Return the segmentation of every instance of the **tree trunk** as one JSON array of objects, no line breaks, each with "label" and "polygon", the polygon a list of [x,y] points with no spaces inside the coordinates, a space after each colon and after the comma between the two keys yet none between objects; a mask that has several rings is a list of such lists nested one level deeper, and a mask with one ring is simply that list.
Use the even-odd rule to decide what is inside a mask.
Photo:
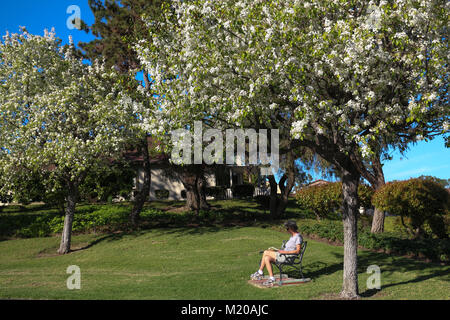
[{"label": "tree trunk", "polygon": [[377,208],[375,208],[373,217],[371,229],[371,233],[383,233],[384,231],[384,225],[385,215],[384,211],[380,210]]},{"label": "tree trunk", "polygon": [[358,195],[359,174],[355,171],[353,172],[344,171],[342,175],[343,201],[343,215],[344,237],[344,259],[343,282],[343,288],[341,293],[341,297],[346,298],[357,298],[359,294],[358,286],[357,263],[357,250],[358,246],[357,237],[357,218],[359,210]]},{"label": "tree trunk", "polygon": [[[375,190],[375,191],[379,189],[385,185],[385,180],[381,162],[378,156],[375,162],[374,160],[372,167],[374,172],[375,180],[372,184],[372,186]],[[379,209],[375,208],[372,222],[371,233],[384,233],[384,227],[385,215],[384,211]]]},{"label": "tree trunk", "polygon": [[151,168],[148,147],[147,136],[142,140],[139,148],[143,157],[143,166],[144,176],[142,188],[138,191],[134,199],[133,204],[132,210],[130,214],[130,222],[133,227],[137,226],[139,222],[141,212],[148,198],[150,192],[151,182]]},{"label": "tree trunk", "polygon": [[280,180],[279,184],[281,191],[281,197],[279,205],[277,209],[277,216],[280,217],[284,214],[288,204],[290,194],[295,185],[295,161],[293,152],[292,150],[287,153],[286,162],[286,172]]},{"label": "tree trunk", "polygon": [[[143,163],[144,179],[142,187],[137,193],[133,201],[133,206],[129,218],[130,223],[134,228],[138,225],[140,218],[140,214],[150,194],[151,186],[151,167],[149,153],[149,149],[147,135],[145,135],[141,141],[138,147],[143,157]],[[151,89],[150,86],[151,86],[148,72],[144,67],[143,71],[145,86],[145,88],[149,93]]]},{"label": "tree trunk", "polygon": [[[372,161],[372,165],[371,166],[372,170],[370,171],[366,169],[361,168],[361,172],[363,177],[367,179],[375,191],[384,186],[385,185],[385,181],[383,169],[383,166],[380,159],[380,155],[377,154]],[[380,233],[384,232],[384,227],[385,215],[384,211],[375,208],[372,223],[371,229],[371,233]]]},{"label": "tree trunk", "polygon": [[[290,194],[295,185],[295,162],[293,151],[289,151],[286,155],[286,172],[281,178],[278,184],[277,183],[274,176],[269,176],[270,190],[271,190],[270,197],[270,213],[273,218],[277,218],[281,217],[284,213],[287,207],[289,199]],[[278,185],[282,194],[278,197]]]},{"label": "tree trunk", "polygon": [[276,182],[275,177],[272,175],[268,177],[270,186],[270,203],[269,207],[270,210],[270,214],[272,218],[276,218],[277,216],[278,211],[277,209],[279,200],[278,199],[278,185]]},{"label": "tree trunk", "polygon": [[66,204],[64,224],[60,246],[58,253],[62,255],[63,254],[67,254],[70,252],[71,242],[72,227],[74,218],[75,210],[78,199],[78,186],[71,181],[68,186],[68,194],[66,198]]},{"label": "tree trunk", "polygon": [[200,198],[198,190],[198,179],[197,175],[186,168],[186,172],[182,173],[182,182],[186,190],[186,209],[189,210],[198,212],[200,208]]},{"label": "tree trunk", "polygon": [[199,196],[200,209],[205,210],[209,210],[210,208],[210,206],[207,201],[206,196],[206,192],[207,182],[205,177],[203,173],[199,176],[197,183],[197,189]]},{"label": "tree trunk", "polygon": [[186,208],[187,210],[196,211],[198,208],[198,198],[197,198],[194,190],[192,188],[191,190],[187,188],[186,189],[186,195],[187,199],[186,204]]},{"label": "tree trunk", "polygon": [[199,213],[199,210],[209,210],[211,206],[207,203],[206,196],[206,185],[207,183],[205,178],[203,169],[194,167],[186,167],[182,173],[180,178],[186,191],[186,209]]}]

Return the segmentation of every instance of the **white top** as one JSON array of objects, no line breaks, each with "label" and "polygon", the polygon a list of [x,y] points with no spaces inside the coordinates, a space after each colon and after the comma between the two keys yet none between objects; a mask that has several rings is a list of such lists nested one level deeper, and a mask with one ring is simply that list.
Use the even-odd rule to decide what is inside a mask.
[{"label": "white top", "polygon": [[294,251],[297,249],[297,245],[301,244],[303,241],[303,240],[302,236],[298,233],[294,235],[286,242],[284,250],[287,251]]}]

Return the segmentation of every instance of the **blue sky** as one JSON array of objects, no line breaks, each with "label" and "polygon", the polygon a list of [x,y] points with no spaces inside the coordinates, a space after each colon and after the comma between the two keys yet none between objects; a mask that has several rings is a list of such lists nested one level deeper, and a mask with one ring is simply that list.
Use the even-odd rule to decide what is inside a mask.
[{"label": "blue sky", "polygon": [[81,19],[90,24],[94,21],[94,16],[89,8],[87,0],[21,0],[17,1],[2,1],[0,5],[0,32],[3,37],[7,30],[11,33],[18,33],[20,26],[25,26],[30,33],[43,35],[45,29],[49,30],[54,27],[58,37],[62,39],[64,43],[68,43],[69,34],[72,36],[76,45],[80,41],[88,41],[94,37],[87,35],[84,31],[80,31],[75,29],[69,30],[67,26],[67,21],[71,15],[67,13],[67,9],[72,5],[77,5],[80,9]]},{"label": "blue sky", "polygon": [[[73,37],[75,44],[81,41],[87,42],[94,37],[76,29],[70,30],[67,26],[67,21],[73,12],[67,14],[67,10],[72,4],[80,7],[81,19],[90,24],[95,20],[89,8],[87,0],[23,0],[21,1],[3,1],[0,5],[0,32],[2,36],[8,31],[12,33],[18,32],[20,26],[25,26],[30,33],[37,34],[43,34],[45,28],[50,29],[54,27],[58,37],[62,39],[64,43],[68,43],[69,34]],[[430,142],[421,142],[411,146],[410,150],[402,157],[397,151],[392,153],[393,157],[393,161],[387,161],[384,166],[386,181],[401,180],[422,175],[430,175],[446,179],[450,179],[450,148],[445,148],[443,139],[439,137]],[[321,177],[314,175],[315,179]]]},{"label": "blue sky", "polygon": [[[438,137],[433,140],[428,142],[420,142],[414,145],[411,144],[409,149],[403,156],[397,151],[393,151],[389,154],[393,156],[393,160],[389,161],[385,161],[383,169],[385,176],[387,182],[395,180],[405,180],[411,178],[418,177],[422,175],[429,175],[444,179],[450,179],[450,148],[445,148],[445,142],[442,137]],[[314,179],[321,179],[321,176],[311,172]]]}]

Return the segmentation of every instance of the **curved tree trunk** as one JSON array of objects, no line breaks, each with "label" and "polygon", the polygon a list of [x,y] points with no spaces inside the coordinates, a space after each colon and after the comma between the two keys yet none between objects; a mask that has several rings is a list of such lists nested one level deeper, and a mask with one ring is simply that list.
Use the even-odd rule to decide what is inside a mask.
[{"label": "curved tree trunk", "polygon": [[272,175],[268,177],[270,186],[270,204],[269,206],[270,214],[272,218],[276,218],[277,216],[277,209],[279,200],[278,199],[278,185],[273,175]]},{"label": "curved tree trunk", "polygon": [[132,211],[131,211],[129,219],[132,226],[137,226],[139,222],[141,212],[149,196],[151,184],[151,168],[148,147],[147,136],[141,142],[140,147],[141,153],[143,157],[143,163],[144,179],[142,187],[137,193],[134,199],[133,204]]},{"label": "curved tree trunk", "polygon": [[290,194],[295,185],[295,163],[294,154],[292,150],[287,153],[286,162],[286,172],[280,180],[279,185],[280,185],[281,195],[280,203],[277,210],[277,216],[279,217],[283,215],[287,207],[289,199]]},{"label": "curved tree trunk", "polygon": [[72,227],[74,218],[75,210],[78,199],[78,186],[72,182],[68,182],[68,194],[66,198],[66,206],[65,213],[64,224],[60,246],[58,252],[60,254],[69,254],[71,246],[71,241]]},{"label": "curved tree trunk", "polygon": [[[270,213],[273,218],[277,218],[281,217],[284,213],[287,207],[289,199],[290,194],[295,185],[295,162],[293,151],[289,151],[286,155],[286,172],[281,178],[278,184],[277,183],[274,176],[269,176],[270,190]],[[278,185],[282,194],[278,197]]]},{"label": "curved tree trunk", "polygon": [[343,288],[341,293],[341,297],[346,298],[357,298],[359,294],[358,285],[357,262],[357,250],[358,246],[357,237],[357,218],[359,210],[358,195],[359,174],[355,172],[345,172],[344,170],[342,177],[343,199],[343,215],[344,237],[344,259],[343,282]]},{"label": "curved tree trunk", "polygon": [[[130,224],[135,228],[138,224],[140,219],[140,214],[150,194],[151,186],[151,167],[149,153],[149,148],[148,144],[147,135],[141,140],[138,147],[143,157],[143,166],[144,176],[142,188],[138,191],[135,197],[133,202],[133,206],[129,218]],[[150,93],[151,86],[150,82],[149,75],[146,69],[144,67],[143,72],[145,85],[145,89]]]}]

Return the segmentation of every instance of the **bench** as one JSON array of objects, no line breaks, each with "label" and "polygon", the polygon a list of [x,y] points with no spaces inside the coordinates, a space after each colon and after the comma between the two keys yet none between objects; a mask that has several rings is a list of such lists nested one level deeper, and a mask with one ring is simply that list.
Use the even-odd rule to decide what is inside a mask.
[{"label": "bench", "polygon": [[[283,262],[279,262],[275,261],[274,263],[277,268],[279,269],[280,273],[280,286],[282,283],[282,269],[285,267],[291,267],[293,268],[300,273],[302,279],[304,279],[304,277],[302,271],[302,261],[307,245],[307,241],[304,241],[301,245],[301,250],[299,254],[298,255],[294,255],[280,254],[280,256],[286,256],[286,260]],[[284,250],[286,242],[287,241],[283,241],[282,248],[280,249]]]}]

